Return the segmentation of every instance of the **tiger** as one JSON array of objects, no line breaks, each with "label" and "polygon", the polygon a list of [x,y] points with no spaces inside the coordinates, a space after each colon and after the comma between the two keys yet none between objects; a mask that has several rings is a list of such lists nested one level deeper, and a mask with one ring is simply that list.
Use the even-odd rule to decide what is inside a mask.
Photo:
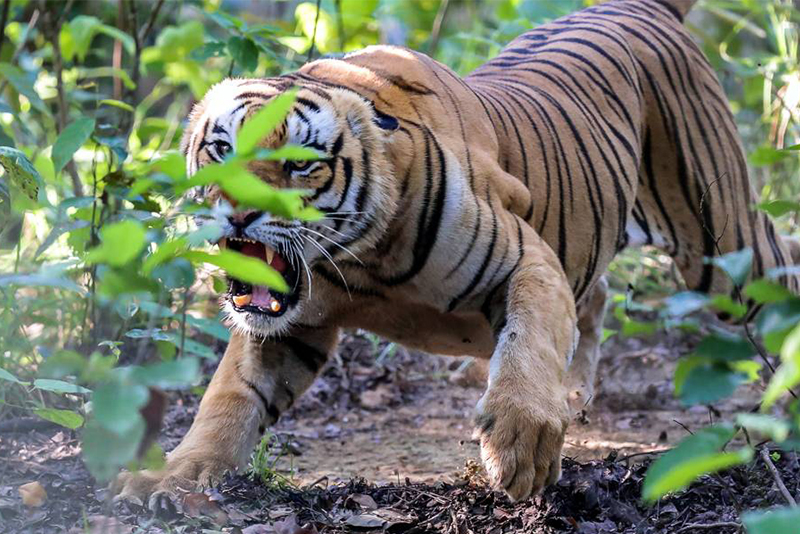
[{"label": "tiger", "polygon": [[[711,66],[682,24],[694,0],[609,0],[537,27],[512,40],[500,53],[465,77],[421,53],[397,46],[372,46],[340,57],[317,59],[288,74],[264,79],[229,78],[212,87],[191,112],[182,142],[190,177],[207,164],[224,161],[236,145],[237,129],[268,102],[292,89],[297,95],[285,120],[259,143],[267,149],[292,144],[313,148],[322,155],[315,161],[253,161],[248,169],[272,187],[307,189],[304,203],[321,212],[321,219],[302,222],[243,207],[214,184],[198,191],[222,232],[219,246],[261,259],[282,274],[290,289],[285,293],[231,279],[228,293],[220,299],[232,330],[229,345],[203,397],[193,425],[161,469],[120,474],[115,489],[122,498],[153,503],[178,491],[211,483],[246,465],[256,442],[313,382],[337,345],[342,329],[362,329],[419,351],[487,359],[489,380],[475,411],[475,434],[489,481],[516,502],[537,494],[560,478],[561,452],[571,415],[568,400],[569,384],[591,387],[599,350],[605,287],[602,273],[623,248],[650,245],[669,253],[690,290],[729,294],[735,289],[726,274],[703,260],[749,247],[753,253],[752,278],[791,263],[790,252],[766,215],[752,208],[758,198],[750,184],[743,149],[725,94]],[[796,294],[800,280],[787,270],[780,282]]]}]

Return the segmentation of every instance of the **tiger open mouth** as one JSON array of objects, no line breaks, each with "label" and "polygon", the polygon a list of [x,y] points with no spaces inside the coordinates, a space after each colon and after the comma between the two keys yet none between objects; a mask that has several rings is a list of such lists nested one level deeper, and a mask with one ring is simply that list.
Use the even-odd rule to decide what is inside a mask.
[{"label": "tiger open mouth", "polygon": [[235,310],[241,312],[257,313],[273,317],[280,317],[292,306],[297,303],[298,295],[299,273],[286,258],[269,246],[251,239],[230,237],[222,240],[220,246],[264,261],[282,275],[290,289],[288,293],[281,293],[263,286],[254,285],[229,277],[229,289],[228,296]]}]

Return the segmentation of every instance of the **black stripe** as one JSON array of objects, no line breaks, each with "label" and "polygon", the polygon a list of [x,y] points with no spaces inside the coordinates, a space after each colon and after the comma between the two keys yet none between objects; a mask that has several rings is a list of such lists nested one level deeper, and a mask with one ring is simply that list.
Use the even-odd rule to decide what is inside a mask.
[{"label": "black stripe", "polygon": [[268,401],[266,397],[260,391],[255,384],[244,378],[240,376],[242,380],[258,397],[262,403],[266,413],[273,419],[273,423],[279,419],[280,412],[275,405]]},{"label": "black stripe", "polygon": [[304,365],[309,372],[316,374],[327,359],[327,355],[315,348],[307,344],[295,337],[286,337],[284,338],[279,338],[280,342],[286,345],[294,356]]}]

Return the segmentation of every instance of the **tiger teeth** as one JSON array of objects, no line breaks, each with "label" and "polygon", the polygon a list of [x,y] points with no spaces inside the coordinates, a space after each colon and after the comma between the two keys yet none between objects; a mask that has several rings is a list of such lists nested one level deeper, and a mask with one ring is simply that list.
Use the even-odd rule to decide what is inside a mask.
[{"label": "tiger teeth", "polygon": [[252,299],[252,294],[241,295],[233,296],[232,300],[236,306],[241,307],[248,305]]},{"label": "tiger teeth", "polygon": [[281,310],[281,306],[280,302],[276,299],[272,298],[270,302],[270,308],[273,313],[277,313]]},{"label": "tiger teeth", "polygon": [[275,255],[275,251],[271,248],[270,247],[265,245],[265,253],[266,263],[271,264],[273,259]]}]

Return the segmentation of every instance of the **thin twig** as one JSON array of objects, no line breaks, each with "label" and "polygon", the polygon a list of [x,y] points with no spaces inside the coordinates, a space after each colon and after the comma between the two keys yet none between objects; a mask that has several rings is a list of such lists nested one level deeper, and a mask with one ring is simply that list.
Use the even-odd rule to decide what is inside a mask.
[{"label": "thin twig", "polygon": [[181,315],[181,324],[180,349],[180,357],[184,357],[184,351],[186,328],[187,311],[188,305],[190,298],[190,292],[188,288],[184,292]]},{"label": "thin twig", "polygon": [[[19,55],[23,49],[26,43],[31,30],[36,24],[38,20],[40,12],[38,9],[35,9],[17,46],[13,54],[8,63],[13,65],[16,61]],[[0,94],[2,94],[8,84],[8,80],[4,80],[0,85]]]},{"label": "thin twig", "polygon": [[777,469],[771,460],[768,449],[766,447],[761,449],[760,454],[763,461],[772,475],[779,490],[784,498],[791,507],[796,507],[797,504],[794,498],[786,487]]},{"label": "thin twig", "polygon": [[10,8],[11,0],[5,0],[3,4],[2,13],[0,17],[0,55],[2,52],[2,46],[4,41],[5,35],[5,30],[8,19]]},{"label": "thin twig", "polygon": [[437,48],[443,25],[449,6],[449,0],[441,0],[432,28],[428,50],[428,55],[433,56]]},{"label": "thin twig", "polygon": [[153,28],[156,19],[163,5],[165,0],[157,0],[155,5],[151,12],[149,17],[143,28],[141,30],[138,35],[138,39],[140,44],[144,44],[149,36]]},{"label": "thin twig", "polygon": [[307,62],[310,62],[312,59],[315,46],[318,25],[320,10],[321,0],[316,0],[316,11],[312,36],[311,45],[308,52],[307,58]]},{"label": "thin twig", "polygon": [[[61,53],[59,37],[61,26],[65,19],[67,13],[71,8],[73,1],[69,1],[60,16],[54,20],[53,13],[47,9],[46,1],[42,0],[42,11],[44,15],[44,30],[52,48],[52,60],[56,78],[57,102],[58,109],[56,115],[57,134],[60,134],[67,126],[67,105],[63,80],[63,59]],[[67,162],[66,168],[71,178],[74,196],[83,197],[83,188],[74,161]]]},{"label": "thin twig", "polygon": [[722,528],[736,528],[737,530],[741,528],[740,524],[736,522],[717,522],[713,523],[708,523],[704,524],[696,523],[687,524],[677,531],[675,534],[679,534],[693,530],[708,530]]},{"label": "thin twig", "polygon": [[[714,241],[714,246],[718,255],[722,256],[723,254],[719,244],[727,227],[727,218],[721,234],[716,237],[706,225],[704,219],[704,207],[706,203],[706,197],[712,187],[721,179],[727,175],[723,174],[710,182],[701,196],[700,201],[700,212],[703,229],[711,236]],[[743,321],[743,329],[746,337],[751,345],[752,345],[772,374],[775,374],[775,368],[770,361],[764,348],[757,341],[752,333],[747,320]],[[734,285],[734,295],[740,305],[745,305],[740,284],[731,279]],[[799,399],[792,388],[786,388],[794,399]]]},{"label": "thin twig", "polygon": [[337,29],[339,45],[339,51],[344,53],[345,44],[346,42],[344,26],[342,11],[341,0],[335,0],[335,5],[337,20]]}]

